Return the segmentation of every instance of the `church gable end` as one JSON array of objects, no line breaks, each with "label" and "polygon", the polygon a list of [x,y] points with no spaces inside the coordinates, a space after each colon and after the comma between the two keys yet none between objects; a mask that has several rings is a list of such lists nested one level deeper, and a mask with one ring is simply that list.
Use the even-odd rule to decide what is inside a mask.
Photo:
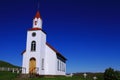
[{"label": "church gable end", "polygon": [[45,44],[52,49],[56,54],[56,55],[65,61],[68,60],[60,53],[48,43]]}]

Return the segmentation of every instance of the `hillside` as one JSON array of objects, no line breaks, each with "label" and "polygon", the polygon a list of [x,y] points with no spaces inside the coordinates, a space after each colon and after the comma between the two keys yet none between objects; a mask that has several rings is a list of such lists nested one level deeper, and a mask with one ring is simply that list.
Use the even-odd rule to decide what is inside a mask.
[{"label": "hillside", "polygon": [[3,61],[0,60],[0,67],[4,67],[15,68],[19,67],[20,66],[16,66],[7,62]]}]

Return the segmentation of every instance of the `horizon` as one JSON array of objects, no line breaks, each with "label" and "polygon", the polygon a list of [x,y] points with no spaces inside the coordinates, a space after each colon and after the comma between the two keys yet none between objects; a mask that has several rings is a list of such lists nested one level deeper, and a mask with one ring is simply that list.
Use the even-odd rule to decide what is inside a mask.
[{"label": "horizon", "polygon": [[[120,9],[119,1],[91,1],[87,0],[83,1],[79,0],[65,0],[55,1],[57,0],[45,1],[39,0],[40,6],[39,4],[39,9],[43,22],[43,29],[47,34],[47,41],[64,56],[68,59],[67,64],[67,73],[82,72],[102,72],[107,68],[111,67],[115,69],[116,70],[120,70],[120,64],[119,66],[120,57],[119,59],[120,53],[120,14],[119,7]],[[28,29],[32,28],[32,21],[38,9],[37,7],[38,3],[38,0],[30,0],[32,1],[26,0],[27,1],[22,0],[18,1],[14,0],[8,1],[10,0],[3,0],[5,1],[0,1],[0,21],[1,27],[0,31],[1,37],[0,45],[1,43],[0,49],[1,57],[0,55],[0,60],[6,61],[10,63],[15,65],[22,66],[22,57],[21,53],[25,50],[26,46],[26,42],[27,32]]]}]

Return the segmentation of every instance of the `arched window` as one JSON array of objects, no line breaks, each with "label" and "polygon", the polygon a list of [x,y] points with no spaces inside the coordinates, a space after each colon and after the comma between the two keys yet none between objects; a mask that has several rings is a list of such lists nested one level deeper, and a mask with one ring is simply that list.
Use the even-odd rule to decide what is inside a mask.
[{"label": "arched window", "polygon": [[31,46],[31,51],[36,51],[36,42],[34,41],[32,41]]}]

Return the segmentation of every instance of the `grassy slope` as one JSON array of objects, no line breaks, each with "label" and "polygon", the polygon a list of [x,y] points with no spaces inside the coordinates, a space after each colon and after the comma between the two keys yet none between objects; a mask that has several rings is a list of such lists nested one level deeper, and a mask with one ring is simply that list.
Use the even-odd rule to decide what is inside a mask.
[{"label": "grassy slope", "polygon": [[18,74],[10,72],[4,71],[0,71],[0,80],[13,80],[17,75]]},{"label": "grassy slope", "polygon": [[13,68],[17,68],[18,66],[13,65],[7,62],[3,61],[0,60],[0,67],[8,67]]}]

